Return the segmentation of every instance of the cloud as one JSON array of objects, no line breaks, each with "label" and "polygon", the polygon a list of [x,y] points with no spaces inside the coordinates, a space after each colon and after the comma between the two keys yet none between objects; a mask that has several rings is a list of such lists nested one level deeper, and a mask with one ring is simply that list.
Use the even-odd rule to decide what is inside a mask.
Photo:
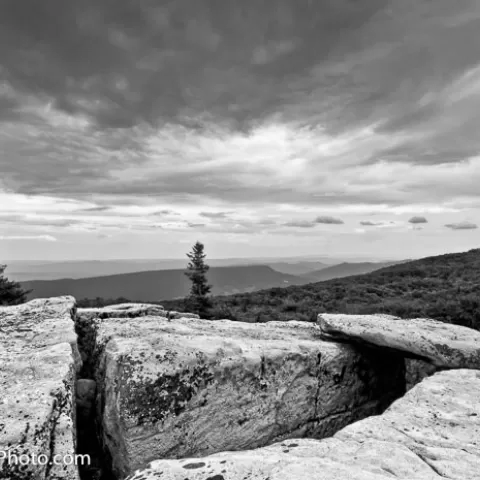
[{"label": "cloud", "polygon": [[199,215],[206,218],[215,219],[222,219],[227,218],[229,212],[200,212]]},{"label": "cloud", "polygon": [[[476,0],[422,0],[353,2],[349,0],[254,2],[239,5],[221,1],[214,9],[209,1],[143,2],[120,0],[116,3],[87,0],[70,5],[61,1],[35,2],[27,12],[14,0],[0,1],[2,77],[0,88],[0,204],[7,223],[28,233],[90,233],[103,228],[154,233],[159,230],[190,231],[188,225],[207,217],[224,228],[208,224],[203,229],[217,232],[309,236],[317,233],[303,217],[323,212],[333,216],[313,223],[340,224],[360,221],[362,215],[433,215],[442,224],[449,223],[448,213],[471,214],[480,208],[480,137],[480,63],[477,43],[480,6]],[[409,229],[399,223],[371,222],[367,235],[387,235],[388,228]],[[174,214],[179,222],[166,221]]]},{"label": "cloud", "polygon": [[2,235],[1,237],[0,235],[0,240],[36,240],[52,242],[56,242],[57,240],[56,238],[50,235]]},{"label": "cloud", "polygon": [[363,221],[362,221],[359,222],[359,223],[364,226],[375,226],[383,224],[382,222]]},{"label": "cloud", "polygon": [[444,226],[453,230],[463,230],[472,229],[476,229],[479,227],[475,224],[467,221],[462,222],[447,224]]},{"label": "cloud", "polygon": [[427,219],[425,217],[419,216],[413,216],[407,221],[412,224],[417,224],[428,223]]},{"label": "cloud", "polygon": [[155,216],[160,216],[175,215],[179,215],[178,212],[168,209],[162,209],[164,210],[160,210],[150,213],[150,215]]},{"label": "cloud", "polygon": [[340,219],[329,216],[320,216],[315,219],[315,223],[320,224],[343,224],[344,222]]},{"label": "cloud", "polygon": [[359,221],[360,225],[365,226],[377,227],[379,229],[389,229],[402,227],[403,222],[399,221],[375,221],[377,222],[371,221]]},{"label": "cloud", "polygon": [[306,220],[301,220],[297,221],[292,221],[282,224],[288,227],[310,228],[314,227],[318,222],[315,222]]},{"label": "cloud", "polygon": [[112,207],[106,206],[94,206],[96,207],[91,207],[78,210],[81,212],[102,212],[107,211]]}]

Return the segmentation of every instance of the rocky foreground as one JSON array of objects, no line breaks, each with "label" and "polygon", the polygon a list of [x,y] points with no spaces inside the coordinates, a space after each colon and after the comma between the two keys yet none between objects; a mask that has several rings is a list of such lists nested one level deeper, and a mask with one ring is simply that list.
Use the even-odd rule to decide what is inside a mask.
[{"label": "rocky foreground", "polygon": [[91,376],[96,382],[101,407],[97,413],[102,426],[103,441],[112,456],[112,469],[117,477],[123,478],[138,468],[157,458],[175,458],[206,455],[227,450],[243,450],[266,445],[282,439],[301,437],[323,438],[331,435],[353,421],[379,413],[405,392],[403,360],[400,356],[360,350],[350,346],[321,341],[317,325],[299,322],[255,324],[242,323],[225,320],[212,322],[193,318],[180,318],[170,322],[165,316],[146,316],[118,318],[100,315],[94,317],[79,309],[77,322],[83,337],[92,340],[87,344],[82,344],[82,355],[95,361],[91,365]]},{"label": "rocky foreground", "polygon": [[[75,300],[72,296],[48,299],[39,299],[14,307],[0,307],[0,478],[9,480],[52,479],[78,480],[77,468],[69,462],[53,462],[54,458],[62,459],[75,451],[75,411],[74,404],[76,371],[80,365],[76,334],[74,328]],[[15,462],[22,454],[25,465]],[[10,462],[5,459],[10,456]]]},{"label": "rocky foreground", "polygon": [[202,458],[191,458],[180,460],[159,460],[151,463],[149,467],[131,476],[128,480],[241,480],[301,480],[306,479],[337,480],[439,480],[444,479],[473,480],[480,477],[480,371],[470,370],[458,370],[438,373],[419,384],[398,400],[384,414],[365,419],[348,426],[330,438],[321,440],[303,439],[290,440],[259,449],[239,452],[227,452]]},{"label": "rocky foreground", "polygon": [[[92,454],[93,465],[80,471],[82,480],[141,480],[160,479],[199,480],[394,479],[478,479],[480,470],[480,332],[423,319],[402,320],[387,316],[320,315],[318,324],[298,322],[257,324],[223,321],[207,321],[147,304],[124,304],[97,309],[76,309],[72,296],[37,300],[15,307],[0,307],[0,480],[79,480],[75,465],[49,463],[54,457],[85,450]],[[2,452],[44,455],[48,464],[13,465]]]}]

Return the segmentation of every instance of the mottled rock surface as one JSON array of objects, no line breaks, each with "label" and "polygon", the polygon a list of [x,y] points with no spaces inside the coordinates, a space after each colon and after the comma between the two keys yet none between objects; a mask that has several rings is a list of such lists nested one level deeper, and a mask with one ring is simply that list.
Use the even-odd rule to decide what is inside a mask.
[{"label": "mottled rock surface", "polygon": [[103,422],[104,441],[113,456],[113,469],[120,478],[158,458],[205,455],[226,450],[240,450],[258,447],[287,438],[307,436],[319,438],[331,435],[347,424],[370,415],[379,413],[404,392],[404,362],[402,356],[373,352],[361,353],[359,348],[320,341],[318,325],[299,322],[271,322],[263,324],[249,324],[225,320],[212,322],[182,318],[171,322],[164,317],[118,318],[84,318],[79,314],[79,323],[92,342],[88,347],[95,364],[93,368],[99,389],[98,414]]},{"label": "mottled rock surface", "polygon": [[440,368],[465,368],[480,369],[480,332],[466,327],[441,322],[429,319],[402,319],[388,315],[356,315],[334,314],[319,314],[318,319],[323,339],[353,342],[392,349],[425,360]]},{"label": "mottled rock surface", "polygon": [[[0,478],[12,480],[36,479],[43,480],[66,479],[78,479],[76,467],[62,461],[64,455],[72,454],[74,449],[74,411],[73,407],[75,371],[80,367],[73,318],[75,311],[75,301],[72,296],[45,299],[37,299],[22,305],[9,307],[0,307],[0,452],[10,451],[9,461],[0,455]],[[50,460],[57,459],[60,465],[43,465],[33,459],[43,455]],[[26,466],[15,464],[15,458],[23,454],[31,460]]]},{"label": "mottled rock surface", "polygon": [[149,467],[130,476],[128,480],[245,480],[337,480],[341,479],[356,480],[478,480],[480,469],[480,371],[464,369],[437,373],[418,384],[403,397],[395,402],[381,415],[368,418],[347,426],[331,438],[320,440],[306,439],[290,440],[259,449],[240,452],[225,452],[202,458],[191,458],[179,460],[160,460],[152,462]]},{"label": "mottled rock surface", "polygon": [[79,308],[77,312],[86,318],[125,318],[123,317],[131,318],[151,315],[166,316],[167,312],[163,307],[159,305],[140,303],[122,303],[124,304],[119,304],[96,308]]},{"label": "mottled rock surface", "polygon": [[198,319],[200,318],[199,315],[191,313],[185,313],[174,311],[169,311],[168,314],[169,314],[169,318],[173,319],[184,318],[194,318]]}]

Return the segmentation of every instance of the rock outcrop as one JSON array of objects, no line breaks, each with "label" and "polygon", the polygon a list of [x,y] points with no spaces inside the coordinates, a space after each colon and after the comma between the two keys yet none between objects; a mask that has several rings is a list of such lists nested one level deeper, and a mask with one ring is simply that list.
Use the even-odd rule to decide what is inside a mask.
[{"label": "rock outcrop", "polygon": [[202,458],[190,458],[179,460],[158,460],[151,463],[149,467],[130,476],[127,480],[243,480],[247,478],[251,480],[333,480],[343,479],[356,480],[440,480],[444,479],[467,480],[478,480],[480,470],[480,371],[464,369],[437,373],[418,384],[403,397],[395,402],[381,415],[368,418],[347,426],[332,437],[323,440],[303,439],[286,441],[259,449],[240,452],[225,452]]},{"label": "rock outcrop", "polygon": [[[211,322],[151,304],[124,304],[76,311],[73,296],[36,300],[14,307],[0,307],[0,480],[79,480],[73,453],[89,453],[94,462],[81,470],[82,479],[107,478],[142,480],[161,478],[167,480],[282,480],[321,479],[384,480],[442,479],[477,480],[480,467],[480,333],[466,328],[422,319],[404,320],[389,316],[319,315],[319,325],[295,321],[251,324],[222,320]],[[14,459],[28,459],[23,465]]]},{"label": "rock outcrop", "polygon": [[149,315],[167,316],[167,312],[162,306],[158,305],[139,303],[124,303],[98,308],[81,308],[77,310],[85,318],[131,318]]},{"label": "rock outcrop", "polygon": [[437,368],[465,368],[480,369],[480,332],[466,327],[444,323],[429,319],[402,319],[388,315],[355,315],[333,314],[320,314],[318,317],[322,338],[335,341],[347,341],[351,343],[365,344],[401,352],[406,356],[426,360]]},{"label": "rock outcrop", "polygon": [[12,480],[36,479],[43,480],[75,480],[79,477],[72,456],[75,448],[74,427],[75,410],[73,406],[75,374],[80,365],[73,319],[75,308],[75,298],[67,296],[49,299],[37,299],[18,306],[0,307],[0,478]]},{"label": "rock outcrop", "polygon": [[169,311],[168,314],[170,319],[187,318],[194,318],[198,319],[200,318],[198,314],[188,313],[179,312],[175,311]]},{"label": "rock outcrop", "polygon": [[93,359],[91,367],[97,383],[97,418],[102,421],[103,441],[112,456],[113,470],[120,479],[154,459],[205,455],[226,450],[243,450],[294,437],[327,437],[353,421],[380,413],[405,391],[403,358],[397,355],[365,351],[356,347],[320,341],[318,325],[299,322],[273,322],[262,324],[248,324],[226,320],[210,322],[204,320],[180,318],[172,322],[162,316],[148,316],[136,318],[121,318],[84,315],[79,309],[77,324],[82,337],[90,339],[83,347],[88,358]]}]

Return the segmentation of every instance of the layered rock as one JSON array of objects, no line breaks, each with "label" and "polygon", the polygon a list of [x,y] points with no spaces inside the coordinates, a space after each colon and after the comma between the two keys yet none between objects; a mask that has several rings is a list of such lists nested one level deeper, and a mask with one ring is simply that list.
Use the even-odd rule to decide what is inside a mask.
[{"label": "layered rock", "polygon": [[136,318],[105,318],[86,316],[79,310],[78,328],[89,342],[83,344],[89,358],[93,359],[92,367],[97,383],[98,417],[102,423],[104,443],[112,455],[114,471],[120,479],[154,459],[206,455],[226,450],[241,450],[258,447],[283,439],[306,436],[320,438],[331,435],[353,421],[382,411],[405,391],[403,359],[399,356],[361,350],[355,347],[322,342],[316,325],[301,322],[248,324],[224,320],[212,322],[181,318],[171,322],[163,316],[148,316]]},{"label": "layered rock", "polygon": [[125,303],[121,304],[111,305],[98,308],[82,308],[78,309],[78,313],[82,315],[85,318],[97,318],[95,317],[104,318],[131,318],[149,315],[166,316],[167,312],[163,307],[159,305],[139,303]]},{"label": "layered rock", "polygon": [[[75,447],[74,428],[75,411],[73,407],[75,374],[80,365],[74,328],[75,301],[73,297],[66,296],[49,299],[37,299],[18,306],[0,307],[0,478],[12,480],[34,479],[45,480],[62,479],[75,480],[79,477],[72,456]],[[26,464],[21,466],[20,460]]]},{"label": "layered rock", "polygon": [[355,315],[333,314],[320,314],[318,317],[322,338],[329,340],[354,342],[396,351],[415,358],[426,360],[437,368],[465,368],[480,369],[480,332],[466,327],[441,322],[429,319],[402,319],[388,315]]},{"label": "layered rock", "polygon": [[225,452],[201,458],[190,458],[179,460],[159,460],[152,462],[148,468],[135,473],[127,480],[152,480],[160,478],[164,480],[254,480],[332,480],[344,479],[355,480],[439,480],[443,479],[477,480],[480,472],[480,371],[464,369],[437,373],[418,384],[403,397],[395,402],[381,415],[368,418],[347,426],[331,438],[320,440],[306,439],[290,440],[259,449],[240,452]]},{"label": "layered rock", "polygon": [[198,314],[188,313],[179,312],[175,311],[169,311],[168,314],[169,318],[173,319],[184,318],[194,318],[198,319],[200,318]]}]

